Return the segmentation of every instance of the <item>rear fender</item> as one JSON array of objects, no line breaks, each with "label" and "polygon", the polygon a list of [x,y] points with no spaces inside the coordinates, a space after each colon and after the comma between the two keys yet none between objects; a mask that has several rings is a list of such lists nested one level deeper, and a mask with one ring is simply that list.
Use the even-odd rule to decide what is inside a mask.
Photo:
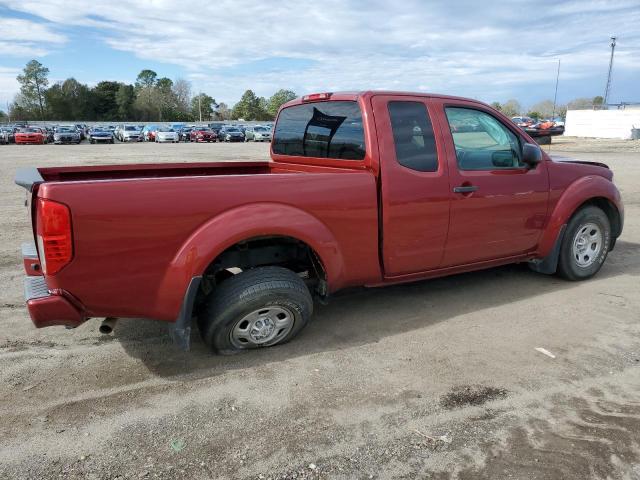
[{"label": "rear fender", "polygon": [[228,248],[242,241],[261,236],[287,236],[304,242],[316,252],[324,267],[330,291],[339,285],[343,276],[343,258],[337,241],[331,232],[319,219],[300,209],[289,205],[274,203],[258,203],[238,207],[227,211],[209,220],[193,232],[174,257],[167,270],[156,297],[156,305],[159,312],[175,312],[174,318],[178,316],[187,288],[193,277],[202,276],[212,261]]},{"label": "rear fender", "polygon": [[[622,227],[623,207],[619,191],[611,181],[599,176],[593,175],[579,178],[566,189],[558,201],[548,220],[547,225],[539,243],[537,257],[546,257],[552,250],[562,228],[581,205],[593,199],[600,198],[606,198],[617,210],[620,217],[620,231]],[[613,232],[614,239],[622,232]]]}]

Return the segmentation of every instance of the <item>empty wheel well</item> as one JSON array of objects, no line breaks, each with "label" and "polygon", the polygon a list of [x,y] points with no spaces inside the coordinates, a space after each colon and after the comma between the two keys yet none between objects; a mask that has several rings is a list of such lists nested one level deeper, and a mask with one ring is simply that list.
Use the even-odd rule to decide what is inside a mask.
[{"label": "empty wheel well", "polygon": [[622,226],[621,221],[620,214],[616,206],[606,198],[602,197],[594,197],[581,204],[577,211],[588,205],[592,205],[597,207],[604,211],[608,218],[610,223],[612,236],[614,241],[621,233]]},{"label": "empty wheel well", "polygon": [[238,243],[228,248],[210,263],[205,271],[201,289],[206,294],[217,285],[234,275],[253,268],[265,266],[280,266],[291,270],[300,276],[305,282],[312,293],[322,298],[327,295],[327,282],[325,269],[318,255],[309,245],[292,237],[278,236],[263,236],[249,239]]}]

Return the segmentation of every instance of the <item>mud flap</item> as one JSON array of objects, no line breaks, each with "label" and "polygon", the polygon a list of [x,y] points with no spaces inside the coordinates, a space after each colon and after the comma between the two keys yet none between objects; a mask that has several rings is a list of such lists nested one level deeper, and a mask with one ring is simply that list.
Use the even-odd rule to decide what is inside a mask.
[{"label": "mud flap", "polygon": [[529,261],[529,266],[533,271],[544,274],[548,274],[550,275],[556,273],[560,251],[566,228],[566,224],[564,224],[560,230],[553,248],[547,256],[541,259],[537,259]]},{"label": "mud flap", "polygon": [[170,324],[169,331],[171,337],[175,345],[183,351],[189,351],[190,349],[193,309],[196,297],[202,278],[200,275],[192,278],[185,294],[180,312],[178,317],[174,323]]}]

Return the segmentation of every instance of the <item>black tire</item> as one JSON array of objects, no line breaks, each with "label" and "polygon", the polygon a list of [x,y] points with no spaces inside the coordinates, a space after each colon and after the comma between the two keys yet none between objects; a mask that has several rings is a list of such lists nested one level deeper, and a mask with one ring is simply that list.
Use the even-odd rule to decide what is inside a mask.
[{"label": "black tire", "polygon": [[[607,256],[611,243],[611,229],[610,222],[607,216],[600,208],[593,206],[588,206],[581,209],[575,213],[567,225],[560,251],[557,271],[559,275],[568,280],[575,281],[584,280],[592,277],[599,271]],[[574,255],[574,243],[578,235],[589,224],[597,226],[601,234],[600,251],[593,255],[594,260],[588,266],[583,266],[578,263],[580,256],[579,254]]]},{"label": "black tire", "polygon": [[233,276],[219,285],[209,297],[198,318],[199,329],[204,342],[216,353],[224,355],[236,354],[252,348],[258,348],[262,346],[248,343],[246,347],[239,346],[232,341],[232,331],[245,316],[264,308],[274,307],[286,309],[293,316],[293,325],[286,335],[274,342],[263,346],[270,346],[286,343],[298,334],[308,323],[313,310],[313,302],[310,292],[301,278],[290,270],[279,267],[270,266],[248,270]]}]

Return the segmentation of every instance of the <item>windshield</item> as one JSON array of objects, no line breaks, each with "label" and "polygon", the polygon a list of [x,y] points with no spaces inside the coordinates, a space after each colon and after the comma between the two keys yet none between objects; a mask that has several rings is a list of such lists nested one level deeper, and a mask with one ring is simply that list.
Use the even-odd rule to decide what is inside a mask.
[{"label": "windshield", "polygon": [[20,131],[23,133],[41,133],[40,129],[36,128],[22,128]]},{"label": "windshield", "polygon": [[239,132],[239,129],[235,128],[227,128],[226,131],[228,132],[232,132],[236,133]]},{"label": "windshield", "polygon": [[263,127],[256,127],[255,126],[254,131],[259,132],[263,132],[261,133],[268,132],[268,129],[267,129]]},{"label": "windshield", "polygon": [[138,131],[139,129],[138,127],[134,126],[126,126],[125,129],[125,131]]},{"label": "windshield", "polygon": [[76,130],[70,127],[57,127],[56,130],[56,132],[61,133],[72,133]]},{"label": "windshield", "polygon": [[158,131],[163,133],[167,133],[174,132],[174,130],[170,128],[164,127],[163,127],[158,130]]}]

